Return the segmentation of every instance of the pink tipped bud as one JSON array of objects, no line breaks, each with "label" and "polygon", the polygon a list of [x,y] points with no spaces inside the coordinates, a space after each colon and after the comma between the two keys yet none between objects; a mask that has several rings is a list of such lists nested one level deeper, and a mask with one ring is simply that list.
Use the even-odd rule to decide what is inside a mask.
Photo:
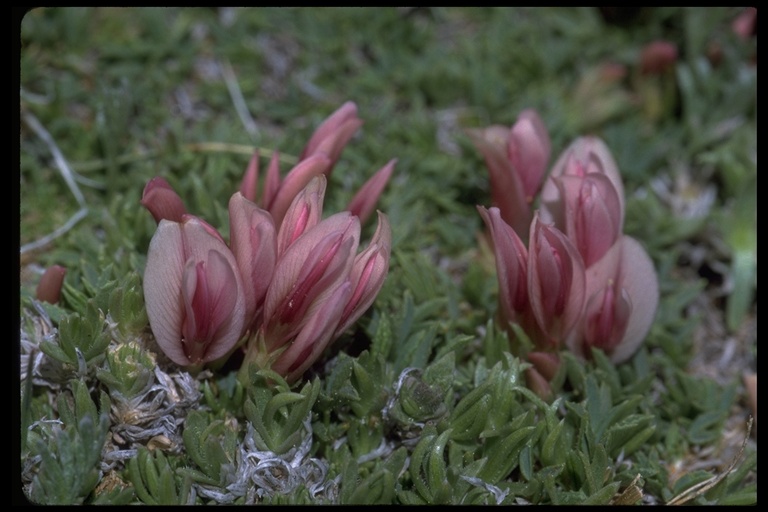
[{"label": "pink tipped bud", "polygon": [[677,60],[678,54],[677,46],[673,43],[666,41],[655,41],[646,45],[641,52],[640,61],[640,70],[641,74],[649,75],[653,74],[657,75],[662,74],[672,68]]},{"label": "pink tipped bud", "polygon": [[375,208],[376,204],[391,176],[397,159],[392,159],[383,167],[379,170],[360,188],[347,207],[347,210],[360,218],[361,224],[364,224]]},{"label": "pink tipped bud", "polygon": [[572,242],[555,227],[542,223],[536,214],[531,226],[528,261],[528,289],[531,306],[536,319],[541,329],[548,336],[547,345],[556,346],[563,342],[580,318],[583,310],[585,289],[585,271],[582,259]]},{"label": "pink tipped bud", "polygon": [[276,227],[280,226],[284,216],[294,199],[299,193],[316,176],[322,174],[329,164],[329,158],[323,154],[314,154],[298,163],[285,177],[275,195],[273,201],[265,208],[272,214]]},{"label": "pink tipped bud", "polygon": [[176,222],[181,222],[182,216],[186,213],[186,209],[181,198],[173,189],[163,177],[155,177],[148,182],[144,189],[140,203],[150,212],[157,223],[164,219]]},{"label": "pink tipped bud", "polygon": [[387,217],[379,211],[378,216],[378,225],[373,237],[366,249],[356,256],[350,274],[350,281],[354,288],[351,296],[342,313],[335,335],[339,335],[355,322],[370,307],[381,288],[388,272],[391,247],[391,229]]},{"label": "pink tipped bud", "polygon": [[516,322],[529,309],[527,283],[528,251],[517,233],[502,219],[499,208],[493,207],[487,210],[481,206],[477,208],[488,229],[492,240],[496,264],[499,293],[499,301],[502,317],[506,322]]},{"label": "pink tipped bud", "polygon": [[280,257],[294,241],[306,231],[312,228],[321,220],[325,190],[327,181],[325,176],[321,174],[313,178],[294,199],[285,216],[280,226],[277,241],[277,253]]},{"label": "pink tipped bud", "polygon": [[357,115],[357,107],[355,103],[349,101],[344,104],[319,125],[311,137],[301,154],[300,161],[312,155],[321,153],[327,156],[330,162],[325,171],[326,176],[330,175],[344,148],[348,142],[364,122]]},{"label": "pink tipped bud", "polygon": [[533,366],[547,381],[551,381],[555,376],[559,370],[561,362],[559,357],[556,353],[536,351],[532,351],[527,354],[527,359]]},{"label": "pink tipped bud", "polygon": [[270,214],[245,198],[239,193],[235,193],[229,201],[230,228],[230,246],[241,274],[246,302],[245,313],[245,330],[259,322],[261,309],[277,261],[275,228]]},{"label": "pink tipped bud", "polygon": [[500,209],[502,219],[513,228],[523,240],[527,239],[530,222],[532,218],[531,204],[541,185],[551,153],[551,143],[547,130],[537,112],[531,109],[521,112],[515,124],[511,128],[495,125],[479,130],[470,130],[468,134],[483,155],[489,172],[490,190],[493,205]]},{"label": "pink tipped bud", "polygon": [[489,174],[489,185],[492,204],[500,210],[502,219],[513,228],[521,238],[527,239],[527,233],[532,215],[521,176],[516,171],[509,160],[506,147],[510,130],[504,126],[495,125],[483,129],[471,130],[467,132],[475,145],[482,154]]},{"label": "pink tipped bud", "polygon": [[731,25],[732,30],[741,40],[748,40],[755,32],[757,16],[757,8],[753,7],[746,7],[733,21]]},{"label": "pink tipped bud", "polygon": [[527,109],[520,113],[516,122],[511,129],[508,144],[508,156],[515,172],[520,174],[527,203],[530,204],[540,189],[549,161],[551,153],[551,144],[548,132],[542,120],[536,111],[532,109]]},{"label": "pink tipped bud", "polygon": [[534,367],[530,367],[525,370],[524,374],[526,381],[526,386],[538,396],[538,397],[547,402],[551,401],[554,395],[550,381],[540,374],[540,372]]},{"label": "pink tipped bud", "polygon": [[244,198],[248,199],[249,201],[256,202],[258,185],[259,165],[259,155],[258,151],[255,151],[250,160],[240,186],[240,192]]},{"label": "pink tipped bud", "polygon": [[36,289],[36,296],[38,300],[53,304],[57,304],[60,299],[61,291],[66,271],[66,267],[56,265],[47,268],[41,278]]},{"label": "pink tipped bud", "polygon": [[281,180],[279,166],[279,153],[274,150],[267,169],[264,186],[264,190],[262,195],[261,200],[258,204],[263,208],[269,210],[268,206],[273,202],[281,185]]}]

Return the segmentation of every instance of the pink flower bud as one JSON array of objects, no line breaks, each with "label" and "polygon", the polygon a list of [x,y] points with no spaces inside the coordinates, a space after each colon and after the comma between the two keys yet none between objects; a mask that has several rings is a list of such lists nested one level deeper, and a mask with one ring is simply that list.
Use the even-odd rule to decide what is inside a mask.
[{"label": "pink flower bud", "polygon": [[299,378],[318,358],[331,342],[335,339],[334,330],[340,319],[344,306],[348,302],[352,289],[352,284],[348,281],[343,281],[328,294],[325,299],[317,304],[315,308],[308,312],[308,318],[292,341],[271,366],[271,369],[284,376],[288,382],[292,382]]},{"label": "pink flower bud", "polygon": [[582,257],[587,268],[602,257],[621,235],[622,227],[620,223],[622,216],[620,200],[613,185],[606,175],[594,172],[581,177],[571,175],[562,175],[553,179],[560,190],[561,198],[564,205],[565,217],[565,232],[574,243]]},{"label": "pink flower bud", "polygon": [[328,157],[321,153],[317,153],[310,156],[298,163],[284,178],[270,203],[266,204],[265,209],[272,214],[276,227],[280,226],[286,212],[294,199],[305,186],[316,176],[322,174],[327,167],[329,162]]},{"label": "pink flower bud", "polygon": [[477,207],[489,231],[493,245],[497,271],[499,302],[502,317],[505,322],[514,322],[519,321],[519,317],[529,310],[527,274],[528,262],[528,251],[517,233],[502,219],[499,208],[493,207],[487,210],[483,207]]},{"label": "pink flower bud", "polygon": [[542,399],[548,401],[552,399],[554,394],[550,383],[559,369],[560,365],[560,358],[556,353],[533,351],[527,354],[528,361],[533,365],[525,370],[526,385]]},{"label": "pink flower bud", "polygon": [[234,347],[240,337],[244,321],[245,303],[242,284],[235,258],[219,236],[212,235],[210,227],[195,217],[187,216],[181,223],[161,220],[149,246],[144,281],[145,302],[151,327],[159,346],[170,359],[181,366],[196,365],[212,361],[224,356]]},{"label": "pink flower bud", "polygon": [[347,210],[360,218],[361,224],[364,224],[373,211],[383,190],[390,178],[397,160],[393,158],[383,167],[372,176],[359,190],[347,206]]},{"label": "pink flower bud", "polygon": [[532,214],[530,210],[530,205],[526,200],[526,196],[521,177],[512,166],[508,159],[506,147],[510,130],[504,126],[495,125],[479,130],[469,130],[468,134],[478,149],[483,155],[489,174],[489,185],[492,204],[500,209],[502,217],[515,231],[522,239],[526,237]]},{"label": "pink flower bud", "polygon": [[533,366],[547,381],[551,381],[557,373],[560,367],[560,357],[556,353],[536,351],[531,351],[526,356],[528,360]]},{"label": "pink flower bud", "polygon": [[329,163],[324,172],[329,177],[335,164],[338,160],[344,147],[358,129],[362,126],[363,122],[357,115],[357,105],[353,102],[349,101],[345,103],[318,126],[303,150],[300,157],[300,161],[305,159],[314,154],[322,153],[329,158]]},{"label": "pink flower bud", "polygon": [[516,122],[511,129],[507,147],[508,157],[513,167],[520,175],[527,202],[531,203],[541,187],[551,154],[551,144],[548,132],[542,120],[536,111],[532,109],[526,109],[520,113]]},{"label": "pink flower bud", "polygon": [[41,278],[36,289],[36,298],[40,301],[56,304],[59,302],[64,278],[66,273],[66,268],[58,265],[52,265],[46,269]]},{"label": "pink flower bud", "polygon": [[530,367],[525,370],[524,375],[526,382],[526,386],[540,398],[548,402],[552,400],[554,393],[550,381],[541,374],[536,367]]},{"label": "pink flower bud", "polygon": [[279,155],[278,151],[274,151],[269,162],[265,178],[264,189],[261,200],[258,204],[264,209],[268,209],[266,205],[271,204],[276,196],[281,184],[281,180],[279,166]]},{"label": "pink flower bud", "polygon": [[492,204],[500,209],[502,218],[524,239],[528,237],[528,229],[532,217],[531,204],[540,187],[551,152],[551,145],[548,133],[538,114],[531,109],[522,112],[510,130],[497,124],[481,130],[470,130],[468,134],[483,155],[488,169]]},{"label": "pink flower bud", "polygon": [[279,230],[277,240],[277,253],[279,258],[293,242],[306,231],[316,225],[322,218],[323,204],[327,181],[323,174],[314,177],[294,199],[285,216]]},{"label": "pink flower bud", "polygon": [[148,182],[144,189],[140,203],[150,212],[157,223],[164,219],[176,222],[181,222],[182,215],[186,213],[186,209],[181,198],[173,189],[163,177],[155,177]]},{"label": "pink flower bud", "polygon": [[640,57],[640,70],[641,74],[648,75],[652,74],[657,75],[661,74],[671,69],[677,60],[678,54],[677,46],[672,42],[658,40],[648,44],[642,49]]},{"label": "pink flower bud", "polygon": [[339,323],[334,334],[334,338],[338,336],[359,319],[362,314],[370,307],[381,288],[388,272],[391,246],[391,229],[387,217],[382,213],[378,211],[378,225],[373,237],[366,249],[356,256],[352,266],[349,279],[354,288],[341,316]]},{"label": "pink flower bud", "polygon": [[275,269],[274,276],[267,293],[264,308],[264,335],[267,349],[272,352],[290,341],[306,323],[310,309],[317,307],[343,282],[347,280],[352,266],[359,241],[360,233],[359,219],[348,212],[342,212],[331,216],[305,232],[288,247],[280,258]]},{"label": "pink flower bud", "polygon": [[536,214],[531,225],[528,259],[528,290],[530,303],[535,317],[541,329],[547,336],[542,348],[555,347],[565,340],[579,319],[583,310],[585,289],[585,271],[582,259],[572,242],[556,228],[541,222]]},{"label": "pink flower bud", "polygon": [[757,16],[757,8],[753,7],[747,7],[732,21],[731,26],[732,30],[741,40],[748,40],[755,32]]},{"label": "pink flower bud", "polygon": [[250,160],[240,186],[240,192],[244,198],[252,202],[256,202],[258,185],[259,165],[259,155],[258,151],[255,151]]},{"label": "pink flower bud", "polygon": [[589,357],[591,347],[602,348],[612,361],[617,364],[626,361],[637,349],[647,334],[654,318],[659,299],[658,281],[653,263],[641,245],[631,237],[623,235],[605,255],[587,270],[586,306],[580,325],[568,339],[567,344],[573,352],[585,358]]},{"label": "pink flower bud", "polygon": [[[540,212],[541,220],[546,223],[552,223],[559,229],[564,232],[568,231],[567,213],[563,189],[558,184],[557,178],[564,176],[573,176],[583,178],[594,173],[603,174],[610,180],[619,201],[618,212],[618,226],[623,226],[624,212],[624,189],[617,165],[609,149],[601,139],[593,136],[584,136],[576,139],[560,156],[552,168],[549,176],[542,187]],[[611,205],[612,211],[617,209]],[[612,198],[606,200],[612,203]]]},{"label": "pink flower bud", "polygon": [[268,212],[258,207],[238,192],[231,197],[229,204],[230,228],[230,246],[235,258],[243,283],[243,290],[245,298],[245,329],[260,323],[260,314],[263,303],[277,260],[277,245],[275,228],[272,218]]}]

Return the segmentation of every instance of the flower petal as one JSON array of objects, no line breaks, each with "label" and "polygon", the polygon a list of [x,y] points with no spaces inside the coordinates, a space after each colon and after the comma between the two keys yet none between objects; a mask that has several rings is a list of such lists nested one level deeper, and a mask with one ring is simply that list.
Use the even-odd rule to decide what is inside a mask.
[{"label": "flower petal", "polygon": [[340,212],[322,221],[299,237],[294,243],[289,246],[277,263],[273,279],[267,292],[264,307],[265,337],[270,351],[285,342],[299,330],[305,320],[304,316],[313,302],[322,300],[341,281],[347,279],[356,253],[360,235],[359,219],[348,212]]},{"label": "flower petal", "polygon": [[[195,217],[189,216],[180,224],[162,219],[150,244],[144,276],[145,301],[152,330],[161,349],[174,362],[183,366],[210,361],[226,354],[238,341],[244,321],[245,301],[241,282],[234,257],[213,228]],[[200,342],[201,346],[193,345]]]},{"label": "flower petal", "polygon": [[622,237],[621,278],[621,285],[632,300],[632,311],[624,337],[621,342],[610,356],[611,360],[617,364],[630,358],[643,341],[648,333],[654,320],[659,300],[659,287],[657,275],[652,261],[641,244],[634,239],[626,235]]},{"label": "flower petal", "polygon": [[302,234],[316,225],[321,219],[327,180],[324,175],[320,174],[312,178],[310,182],[297,194],[282,221],[277,237],[277,248],[278,256],[282,255],[288,247]]},{"label": "flower petal", "polygon": [[483,129],[471,130],[467,132],[477,148],[483,155],[489,174],[489,184],[492,200],[492,204],[500,209],[502,219],[513,228],[522,239],[527,239],[528,231],[532,216],[530,204],[527,200],[524,186],[521,176],[516,172],[508,158],[506,143],[508,139],[510,130],[501,126],[496,125]]},{"label": "flower petal", "polygon": [[258,185],[259,165],[259,153],[256,149],[250,160],[245,173],[239,190],[242,195],[247,199],[254,202],[256,201]]},{"label": "flower petal", "polygon": [[374,210],[380,196],[391,176],[397,159],[391,159],[385,166],[380,169],[361,187],[347,206],[347,210],[360,218],[361,224],[364,224],[370,215]]},{"label": "flower petal", "polygon": [[357,115],[357,107],[354,102],[348,101],[328,117],[314,132],[301,154],[300,161],[312,156],[321,153],[329,157],[330,163],[324,172],[327,176],[331,174],[333,167],[338,160],[343,149],[347,143],[364,122]]},{"label": "flower petal", "polygon": [[312,178],[324,172],[330,162],[329,158],[323,154],[315,154],[300,162],[288,173],[282,182],[279,189],[276,193],[273,200],[266,209],[272,214],[276,227],[280,226],[284,216],[290,205],[298,193],[305,188]]},{"label": "flower petal", "polygon": [[555,227],[542,223],[536,214],[531,226],[528,260],[528,291],[532,310],[541,329],[548,335],[550,344],[557,345],[564,342],[582,315],[585,290],[585,271],[582,259],[572,242],[560,231]]},{"label": "flower petal", "polygon": [[354,289],[343,311],[335,336],[339,335],[356,321],[370,307],[381,288],[388,272],[391,247],[391,228],[387,218],[383,213],[378,212],[378,225],[373,237],[366,249],[355,257],[350,274],[350,280]]},{"label": "flower petal", "polygon": [[238,267],[242,280],[245,299],[245,316],[246,328],[256,321],[265,297],[277,261],[275,228],[270,214],[245,198],[239,192],[232,195],[229,204],[230,226],[230,245]]},{"label": "flower petal", "polygon": [[180,223],[165,220],[161,220],[149,246],[143,281],[145,303],[151,328],[159,347],[175,363],[183,366],[189,364],[181,342],[181,330],[185,312],[180,290],[185,260]]},{"label": "flower petal", "polygon": [[164,178],[160,177],[154,177],[145,186],[140,203],[150,212],[157,223],[164,219],[180,222],[184,214],[186,213],[186,209],[181,198]]},{"label": "flower petal", "polygon": [[543,179],[551,153],[551,144],[548,132],[538,113],[532,109],[526,109],[520,113],[517,120],[510,130],[508,145],[508,153],[509,159],[515,171],[520,175],[527,202],[531,204],[542,184]]},{"label": "flower petal", "polygon": [[512,322],[518,321],[518,317],[528,309],[528,298],[527,269],[528,251],[517,233],[503,220],[497,207],[492,207],[487,210],[481,206],[477,208],[489,230],[492,241],[495,255],[501,312],[505,321]]},{"label": "flower petal", "polygon": [[307,314],[308,318],[294,340],[272,365],[271,369],[285,376],[288,382],[293,382],[305,372],[318,358],[329,344],[335,339],[334,332],[335,328],[338,323],[345,304],[349,299],[352,286],[348,280],[336,286],[326,300],[318,303]]}]

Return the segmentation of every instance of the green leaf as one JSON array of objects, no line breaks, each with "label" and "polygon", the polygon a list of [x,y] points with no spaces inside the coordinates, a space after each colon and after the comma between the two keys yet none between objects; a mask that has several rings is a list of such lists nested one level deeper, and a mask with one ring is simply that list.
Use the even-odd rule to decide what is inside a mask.
[{"label": "green leaf", "polygon": [[41,504],[56,504],[65,505],[82,504],[95,488],[99,479],[99,470],[98,466],[109,425],[109,420],[106,414],[101,415],[96,424],[96,418],[88,411],[76,423],[67,425],[63,429],[58,426],[47,429],[34,445],[35,453],[40,456],[40,467],[33,479],[30,489],[30,499]]},{"label": "green leaf", "polygon": [[620,482],[612,482],[587,497],[581,504],[584,505],[605,505],[610,504],[611,501],[616,494],[620,486]]},{"label": "green leaf", "polygon": [[531,426],[520,428],[512,432],[498,442],[489,443],[484,450],[487,454],[488,459],[482,470],[478,473],[478,477],[491,484],[495,484],[508,475],[517,465],[519,461],[519,453],[526,444],[532,444],[535,438],[541,430],[541,423],[536,426]]}]

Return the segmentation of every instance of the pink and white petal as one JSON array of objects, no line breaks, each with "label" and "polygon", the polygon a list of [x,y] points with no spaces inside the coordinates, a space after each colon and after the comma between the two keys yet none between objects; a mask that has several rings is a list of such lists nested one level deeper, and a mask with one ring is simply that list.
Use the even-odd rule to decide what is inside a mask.
[{"label": "pink and white petal", "polygon": [[527,202],[530,204],[541,186],[550,156],[551,146],[548,134],[538,114],[532,110],[522,112],[511,129],[509,138],[508,149],[509,158],[516,172],[520,175]]},{"label": "pink and white petal", "polygon": [[281,225],[284,215],[296,196],[310,182],[312,178],[324,172],[331,162],[329,158],[323,154],[314,154],[298,163],[286,176],[283,180],[273,200],[266,209],[271,213],[277,227]]},{"label": "pink and white petal", "polygon": [[499,209],[493,206],[488,210],[482,207],[477,208],[490,232],[495,256],[499,291],[499,299],[504,317],[509,321],[516,321],[518,316],[528,307],[528,300],[527,267],[528,251],[515,231],[501,218]]},{"label": "pink and white petal", "polygon": [[289,347],[281,354],[272,366],[273,370],[285,376],[288,382],[293,382],[303,374],[317,359],[331,342],[335,339],[333,335],[335,331],[344,307],[347,302],[352,291],[351,282],[345,281],[335,288],[325,301],[318,303],[316,307],[308,312],[308,320]]},{"label": "pink and white petal", "polygon": [[182,277],[185,261],[180,224],[166,220],[161,220],[149,246],[143,284],[146,308],[152,331],[160,348],[176,364],[187,365],[188,361],[182,345],[182,324],[184,317],[184,306],[181,293]]},{"label": "pink and white petal", "polygon": [[206,277],[210,308],[209,317],[212,327],[216,329],[213,334],[213,338],[206,348],[204,356],[204,362],[214,361],[228,353],[238,341],[243,329],[245,306],[242,293],[236,294],[232,292],[240,287],[237,267],[232,265],[232,261],[226,254],[212,249],[208,256]]},{"label": "pink and white petal", "polygon": [[489,183],[493,205],[500,209],[502,218],[516,231],[521,238],[526,238],[532,215],[530,208],[530,204],[527,200],[522,179],[513,167],[508,158],[506,143],[511,129],[495,125],[481,130],[469,130],[468,134],[483,155],[489,174]]},{"label": "pink and white petal", "polygon": [[[285,341],[286,336],[300,328],[303,319],[294,318],[300,313],[304,313],[312,302],[318,300],[341,280],[347,278],[352,265],[359,241],[360,232],[359,219],[348,212],[340,212],[324,220],[303,234],[287,249],[278,262],[264,302],[264,319],[266,327],[267,344],[278,345]],[[287,332],[284,327],[287,318],[295,319]],[[298,294],[302,297],[298,304],[293,300]]]},{"label": "pink and white petal", "polygon": [[[222,278],[226,277],[227,293],[232,295],[236,298],[232,312],[232,323],[238,327],[231,330],[242,330],[246,308],[246,300],[242,281],[235,256],[220,238],[211,234],[205,223],[196,218],[189,218],[182,225],[183,241],[187,256],[197,261],[207,261],[210,251],[214,251],[220,255],[232,271],[232,280],[228,273],[218,275]],[[213,269],[209,271],[218,271]]]},{"label": "pink and white petal", "polygon": [[278,256],[282,255],[287,247],[293,243],[299,236],[319,223],[322,218],[322,212],[327,180],[323,174],[313,177],[310,181],[296,196],[287,211],[280,226],[277,236],[277,250]]},{"label": "pink and white petal", "polygon": [[246,321],[250,320],[258,306],[262,302],[271,278],[276,262],[276,238],[274,225],[270,214],[245,198],[239,193],[234,193],[229,202],[230,226],[230,245],[241,275],[246,304]]},{"label": "pink and white petal", "polygon": [[613,362],[618,364],[630,358],[642,343],[647,335],[655,317],[659,299],[659,287],[657,275],[652,261],[641,244],[631,237],[624,235],[621,240],[622,245],[621,266],[620,270],[621,284],[631,299],[632,311],[625,335],[610,357]]},{"label": "pink and white petal", "polygon": [[528,262],[528,287],[530,304],[537,321],[544,332],[551,338],[551,342],[559,344],[564,342],[580,318],[584,307],[585,281],[585,271],[582,258],[571,241],[557,228],[542,223],[535,214],[531,227]]},{"label": "pink and white petal", "polygon": [[350,274],[350,279],[354,286],[354,290],[344,310],[335,335],[339,335],[357,320],[370,307],[381,288],[388,272],[391,247],[391,228],[385,214],[378,212],[378,225],[373,237],[367,248],[355,257]]}]

